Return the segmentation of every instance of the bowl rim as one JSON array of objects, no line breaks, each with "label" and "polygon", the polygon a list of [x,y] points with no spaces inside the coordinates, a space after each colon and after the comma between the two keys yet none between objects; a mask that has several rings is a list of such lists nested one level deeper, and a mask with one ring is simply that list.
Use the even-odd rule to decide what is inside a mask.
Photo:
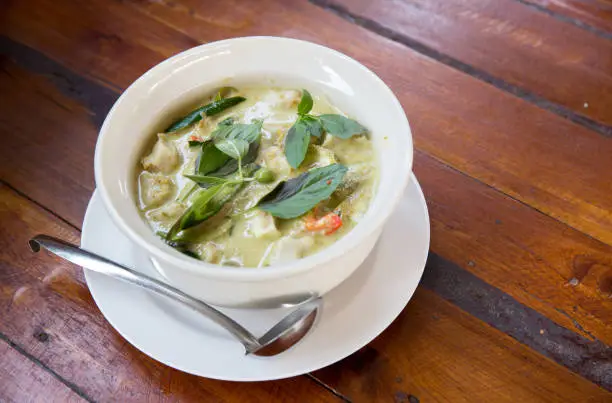
[{"label": "bowl rim", "polygon": [[[365,238],[374,233],[381,227],[396,208],[407,185],[412,171],[413,155],[414,149],[411,129],[404,110],[396,96],[377,74],[356,60],[336,50],[313,42],[292,38],[269,36],[248,36],[221,40],[196,46],[174,55],[155,65],[133,82],[119,97],[107,115],[102,126],[96,143],[94,161],[95,180],[105,206],[116,225],[135,242],[155,257],[174,268],[204,277],[227,280],[250,281],[261,281],[292,276],[310,270],[340,257],[359,245]],[[326,53],[331,57],[335,57],[365,73],[379,86],[391,102],[398,113],[398,125],[403,126],[397,132],[407,136],[409,146],[401,169],[397,173],[398,184],[386,197],[389,201],[378,215],[368,215],[348,233],[328,247],[309,256],[288,262],[263,268],[227,267],[193,259],[165,249],[170,247],[164,244],[156,245],[141,236],[124,221],[104,185],[105,179],[102,167],[103,163],[102,158],[106,133],[117,110],[125,104],[129,95],[142,83],[148,80],[165,66],[173,63],[182,58],[215,48],[242,42],[254,42],[253,46],[264,41],[269,42],[282,42]]]}]

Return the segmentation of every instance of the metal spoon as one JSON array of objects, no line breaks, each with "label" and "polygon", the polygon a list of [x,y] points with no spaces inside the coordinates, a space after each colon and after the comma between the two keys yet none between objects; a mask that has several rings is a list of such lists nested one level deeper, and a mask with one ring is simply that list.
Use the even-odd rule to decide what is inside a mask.
[{"label": "metal spoon", "polygon": [[136,285],[174,300],[202,314],[231,333],[238,340],[244,345],[247,355],[269,356],[280,354],[294,345],[305,336],[312,327],[321,305],[321,297],[314,296],[300,305],[275,325],[259,339],[235,321],[211,306],[184,293],[173,287],[102,257],[56,238],[44,235],[37,235],[29,241],[29,245],[33,252],[39,252],[42,247],[70,262],[102,274]]}]

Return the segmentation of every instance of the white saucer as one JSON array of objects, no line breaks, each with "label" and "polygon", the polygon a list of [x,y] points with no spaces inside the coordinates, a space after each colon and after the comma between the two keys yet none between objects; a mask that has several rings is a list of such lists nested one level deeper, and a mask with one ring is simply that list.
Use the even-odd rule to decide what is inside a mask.
[{"label": "white saucer", "polygon": [[[147,355],[173,368],[208,378],[237,381],[256,381],[277,379],[300,375],[327,366],[348,356],[374,339],[399,315],[413,294],[422,275],[428,251],[430,230],[426,202],[416,178],[412,176],[405,195],[396,212],[392,215],[372,253],[360,268],[345,282],[325,296],[323,310],[313,330],[294,348],[276,357],[264,358],[244,355],[244,348],[223,330],[187,308],[138,288],[87,270],[85,276],[93,298],[107,320],[125,339]],[[149,275],[160,278],[145,253],[119,232],[106,212],[98,194],[94,193],[85,215],[81,243],[84,248],[124,264]],[[286,313],[282,310],[250,310],[222,309],[258,336]]]}]

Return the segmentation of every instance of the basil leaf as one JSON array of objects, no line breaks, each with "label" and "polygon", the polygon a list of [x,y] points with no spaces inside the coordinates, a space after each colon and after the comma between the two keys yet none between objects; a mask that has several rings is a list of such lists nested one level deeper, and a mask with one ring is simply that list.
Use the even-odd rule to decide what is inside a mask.
[{"label": "basil leaf", "polygon": [[323,167],[313,169],[297,177],[281,183],[270,193],[263,198],[258,204],[259,208],[272,214],[273,216],[286,219],[298,217],[304,214],[313,208],[316,204],[330,196],[342,181],[343,178],[347,171],[346,167],[340,164],[333,164]]},{"label": "basil leaf", "polygon": [[323,128],[321,124],[321,123],[317,117],[309,115],[305,115],[300,118],[307,124],[307,130],[310,135],[315,137],[320,138],[323,132]]},{"label": "basil leaf", "polygon": [[201,187],[208,187],[220,184],[228,183],[228,179],[213,176],[197,175],[183,175],[189,179],[190,179],[199,185],[205,185]]},{"label": "basil leaf", "polygon": [[248,143],[252,143],[259,140],[263,122],[261,121],[256,121],[250,124],[233,124],[225,123],[216,127],[211,136],[215,139],[228,139],[233,140],[237,139],[245,141]]},{"label": "basil leaf", "polygon": [[[202,151],[198,157],[194,174],[204,176],[225,177],[232,174],[238,170],[238,154],[242,158],[242,167],[255,161],[258,155],[259,147],[259,142],[262,125],[262,121],[256,121],[250,124],[233,124],[233,118],[228,118],[221,122],[212,134],[214,140],[205,142],[202,146]],[[210,187],[210,184],[202,181],[198,183],[198,186],[206,188]]]},{"label": "basil leaf", "polygon": [[246,100],[246,98],[238,96],[238,97],[225,98],[208,104],[194,110],[184,117],[171,124],[165,131],[166,133],[178,131],[195,123],[202,119],[202,114],[209,116],[215,115],[221,112]]},{"label": "basil leaf", "polygon": [[351,119],[349,119],[341,115],[333,114],[324,114],[318,116],[324,129],[328,133],[339,138],[346,139],[358,134],[366,133],[367,129],[357,122]]},{"label": "basil leaf", "polygon": [[297,169],[304,159],[310,140],[310,134],[307,122],[300,118],[299,118],[293,126],[289,130],[285,138],[284,149],[287,160],[292,168]]},{"label": "basil leaf", "polygon": [[195,175],[206,175],[221,168],[230,158],[224,153],[216,147],[212,141],[207,141],[202,146],[201,152],[197,158],[195,166]]},{"label": "basil leaf", "polygon": [[249,143],[243,140],[239,139],[223,139],[219,140],[215,140],[215,147],[227,155],[234,159],[241,159],[245,156],[248,151],[249,147]]},{"label": "basil leaf", "polygon": [[[238,167],[238,161],[235,159],[228,159],[225,164],[215,171],[208,174],[211,176],[221,177],[225,177],[237,171]],[[260,145],[258,141],[250,144],[248,152],[242,160],[242,164],[243,168],[249,164],[253,163],[256,159],[258,155]]]},{"label": "basil leaf", "polygon": [[307,90],[303,89],[302,92],[302,96],[299,104],[298,105],[298,114],[303,115],[307,114],[312,109],[313,105],[313,100],[311,95]]},{"label": "basil leaf", "polygon": [[299,117],[295,124],[290,128],[285,139],[285,155],[290,165],[296,170],[304,160],[310,140],[310,136],[314,136],[320,138],[323,132],[321,124],[317,118],[309,115],[305,115]]}]

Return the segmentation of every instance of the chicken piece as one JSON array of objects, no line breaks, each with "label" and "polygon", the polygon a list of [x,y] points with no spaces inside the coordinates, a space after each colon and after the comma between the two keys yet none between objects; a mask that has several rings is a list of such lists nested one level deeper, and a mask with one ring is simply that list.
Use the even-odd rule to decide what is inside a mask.
[{"label": "chicken piece", "polygon": [[301,91],[295,90],[284,90],[278,91],[274,90],[266,93],[263,97],[263,101],[268,104],[275,108],[296,109],[300,101],[301,97]]},{"label": "chicken piece", "polygon": [[[203,140],[207,140],[211,139],[211,133],[214,129],[216,125],[210,117],[203,115],[202,119],[195,124],[195,129],[192,134],[198,136]],[[220,119],[217,121],[221,121],[224,119]]]},{"label": "chicken piece", "polygon": [[200,259],[209,263],[218,263],[222,256],[222,248],[217,244],[213,242],[207,242],[203,244],[196,244],[195,248],[194,248]]},{"label": "chicken piece", "polygon": [[306,253],[314,244],[314,239],[310,235],[298,238],[288,237],[284,237],[274,243],[271,247],[272,249],[268,257],[267,263],[270,264],[285,263],[303,257]]},{"label": "chicken piece", "polygon": [[281,101],[279,105],[285,108],[292,109],[296,108],[300,101],[302,96],[301,91],[295,90],[287,90],[285,91],[281,91],[279,96]]},{"label": "chicken piece", "polygon": [[181,215],[187,208],[184,204],[174,201],[157,208],[149,211],[145,214],[148,220],[157,223],[160,229],[167,231]]},{"label": "chicken piece", "polygon": [[322,146],[332,150],[341,160],[344,165],[351,165],[370,162],[375,160],[375,152],[370,141],[367,136],[363,135],[354,136],[349,139],[341,139],[332,135],[327,135],[324,142],[323,141]]},{"label": "chicken piece", "polygon": [[147,209],[157,207],[168,201],[175,192],[175,186],[171,178],[165,176],[157,173],[151,173],[144,171],[139,177],[139,195],[142,208]]},{"label": "chicken piece", "polygon": [[179,154],[175,146],[167,137],[164,133],[159,133],[157,141],[149,155],[143,158],[142,163],[144,169],[151,172],[159,172],[165,174],[170,174],[176,169],[179,164],[180,160]]},{"label": "chicken piece", "polygon": [[278,239],[281,235],[276,226],[274,218],[271,214],[257,209],[256,211],[247,217],[247,226],[248,232],[256,238],[274,239]]},{"label": "chicken piece", "polygon": [[291,171],[291,167],[288,162],[281,148],[276,146],[272,146],[265,149],[262,153],[262,158],[266,167],[275,173],[277,177],[287,177]]}]

